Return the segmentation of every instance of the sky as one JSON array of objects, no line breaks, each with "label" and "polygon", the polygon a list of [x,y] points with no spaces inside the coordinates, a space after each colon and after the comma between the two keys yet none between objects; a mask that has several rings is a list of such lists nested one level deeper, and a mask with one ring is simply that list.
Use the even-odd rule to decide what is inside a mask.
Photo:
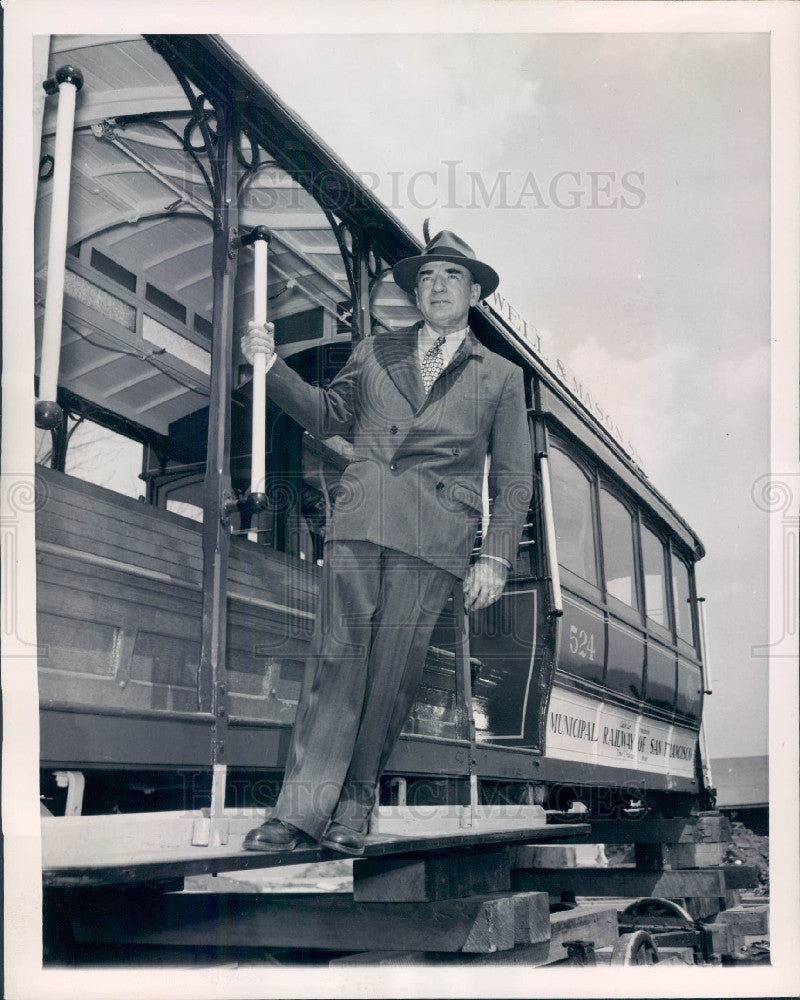
[{"label": "sky", "polygon": [[706,703],[711,757],[767,753],[767,661],[752,650],[767,643],[768,515],[753,497],[770,468],[770,89],[768,35],[749,33],[649,34],[391,34],[224,36],[254,69],[420,238],[426,217],[432,234],[444,228],[458,232],[501,276],[500,290],[540,332],[548,351],[566,361],[631,438],[649,477],[701,537],[708,553],[697,568],[698,591],[706,600],[712,697]]}]

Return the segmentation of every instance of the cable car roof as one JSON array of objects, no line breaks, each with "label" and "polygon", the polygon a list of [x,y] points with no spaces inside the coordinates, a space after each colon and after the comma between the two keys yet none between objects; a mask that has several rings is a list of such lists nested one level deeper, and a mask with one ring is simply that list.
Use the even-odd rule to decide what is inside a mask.
[{"label": "cable car roof", "polygon": [[[414,302],[394,284],[389,268],[397,259],[420,251],[421,244],[301,119],[218,37],[202,35],[139,36],[57,36],[52,39],[48,74],[67,64],[80,68],[85,83],[77,94],[60,382],[73,393],[162,435],[172,422],[207,405],[209,388],[212,281],[212,208],[207,167],[189,100],[171,67],[183,69],[195,95],[233,94],[243,135],[239,156],[244,170],[239,193],[241,230],[265,224],[272,234],[269,258],[270,317],[276,320],[315,308],[327,317],[327,342],[349,341],[348,316],[353,300],[340,244],[349,237],[339,224],[369,237],[374,285],[370,304],[373,324],[395,330],[419,318]],[[485,305],[477,315],[481,334],[504,353],[528,363],[547,387],[581,418],[574,425],[600,458],[627,472],[625,477],[697,557],[703,554],[702,542],[648,481],[631,457],[532,350]],[[48,158],[54,156],[55,100],[45,104],[36,217],[35,268],[38,338],[41,326],[45,289],[51,189],[47,182]],[[247,322],[252,302],[252,253],[241,250],[236,308],[237,327]]]}]

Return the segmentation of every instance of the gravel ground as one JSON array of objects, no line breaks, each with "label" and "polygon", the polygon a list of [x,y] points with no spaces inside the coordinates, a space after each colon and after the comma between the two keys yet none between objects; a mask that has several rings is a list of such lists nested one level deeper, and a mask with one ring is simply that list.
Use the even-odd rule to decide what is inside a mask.
[{"label": "gravel ground", "polygon": [[308,892],[352,892],[352,861],[348,859],[326,862],[230,872],[222,876],[195,876],[185,879],[185,891],[272,892],[291,893]]},{"label": "gravel ground", "polygon": [[769,896],[769,837],[757,835],[739,822],[733,822],[731,842],[726,851],[723,863],[730,864],[740,864],[754,867],[758,870],[759,886],[749,892],[753,895]]}]

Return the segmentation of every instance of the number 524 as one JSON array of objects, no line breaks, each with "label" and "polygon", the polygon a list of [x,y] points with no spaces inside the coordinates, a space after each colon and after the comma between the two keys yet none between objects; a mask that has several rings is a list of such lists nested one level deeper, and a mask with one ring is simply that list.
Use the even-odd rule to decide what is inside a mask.
[{"label": "number 524", "polygon": [[569,647],[571,652],[583,658],[587,658],[593,661],[595,657],[595,638],[593,633],[588,633],[574,625],[570,625],[569,634]]}]

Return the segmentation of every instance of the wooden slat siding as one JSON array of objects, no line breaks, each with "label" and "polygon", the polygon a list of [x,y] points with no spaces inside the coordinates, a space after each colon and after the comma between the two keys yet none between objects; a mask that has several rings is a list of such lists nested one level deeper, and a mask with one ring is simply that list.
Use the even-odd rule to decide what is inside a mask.
[{"label": "wooden slat siding", "polygon": [[105,567],[93,567],[74,559],[59,557],[57,565],[55,560],[39,564],[37,592],[38,612],[55,614],[82,620],[96,620],[96,604],[107,599],[114,599],[120,602],[120,624],[129,623],[131,628],[138,627],[146,617],[157,614],[167,605],[193,607],[199,596],[199,591],[141,578],[125,572]]},{"label": "wooden slat siding", "polygon": [[[49,525],[37,525],[37,537],[46,543],[53,543],[61,547],[91,554],[125,566],[157,570],[178,581],[189,583],[200,588],[201,577],[196,566],[172,550],[170,535],[149,536],[147,544],[136,551],[119,543],[118,539],[125,536],[128,530],[127,524],[117,522],[104,524],[98,520],[93,526],[86,526],[83,532],[75,530],[75,525],[68,515]],[[43,557],[49,554],[42,550]]]},{"label": "wooden slat siding", "polygon": [[[101,577],[70,570],[71,560],[61,558],[60,573],[50,566],[41,567],[39,587],[41,641],[48,645],[47,656],[42,656],[41,703],[87,704],[96,706],[193,710],[196,706],[194,687],[199,651],[199,591],[190,594],[160,583],[155,594],[151,582],[121,572],[103,569]],[[234,610],[229,627],[229,642],[233,651],[232,666],[248,666],[251,671],[233,669],[229,676],[230,714],[290,724],[294,717],[301,680],[286,675],[289,660],[297,673],[301,673],[308,638],[287,638],[285,618],[276,612],[263,614],[257,628],[239,629],[239,617]],[[155,682],[137,675],[137,656],[141,660],[142,647],[153,633],[175,643],[174,660],[192,663],[192,677],[180,676],[177,665],[167,688],[183,689],[171,697]],[[94,634],[85,622],[107,630],[106,669],[99,663],[92,672],[106,674],[112,683],[100,684],[99,678],[81,678],[81,658],[92,653],[79,640],[91,640]],[[253,650],[272,645],[280,650],[280,657],[271,657],[277,668],[273,682],[264,681],[265,657],[255,657]],[[125,689],[120,686],[116,671],[122,664],[113,662],[116,649],[130,647]],[[242,689],[248,694],[247,677],[256,678],[262,690],[261,705],[254,699],[246,699],[246,709],[237,695]],[[74,621],[77,629],[67,632],[53,618]],[[72,639],[72,631],[79,644],[75,647],[62,646],[59,640],[67,636]],[[141,687],[154,687],[152,698]]]},{"label": "wooden slat siding", "polygon": [[[191,580],[199,585],[200,581],[195,575],[197,567],[191,552],[180,552],[180,540],[165,530],[137,532],[134,525],[119,518],[104,518],[99,515],[83,522],[73,515],[77,509],[61,502],[37,519],[37,537],[75,549],[79,552],[88,552],[135,566],[152,567],[154,561],[164,572],[183,580],[188,572]],[[192,540],[191,549],[196,550],[197,544]]]},{"label": "wooden slat siding", "polygon": [[[110,492],[107,498],[98,497],[95,493],[84,492],[70,483],[49,482],[49,496],[37,514],[37,532],[47,539],[49,531],[59,532],[66,527],[76,538],[76,548],[108,555],[100,546],[107,545],[116,551],[116,558],[139,565],[149,565],[147,560],[152,557],[174,564],[185,570],[201,566],[199,543],[199,525],[173,514]],[[78,543],[77,539],[86,539],[85,545]],[[48,539],[58,543],[59,537]],[[166,544],[168,551],[161,550]]]},{"label": "wooden slat siding", "polygon": [[[43,706],[59,704],[130,710],[193,711],[196,707],[194,690],[197,674],[202,568],[200,524],[51,470],[42,470],[48,495],[37,517],[40,628],[49,649],[42,658],[41,699]],[[317,602],[319,568],[263,546],[233,537],[229,562],[228,683],[228,714],[246,721],[289,726],[293,723]],[[433,650],[429,656],[418,696],[405,731],[437,736],[455,736],[454,668],[448,657]],[[453,627],[443,620],[440,632],[446,642]]]},{"label": "wooden slat siding", "polygon": [[[105,568],[88,574],[84,563],[62,558],[59,567],[42,564],[37,585],[40,643],[48,646],[39,653],[41,705],[66,704],[129,709],[196,710],[195,682],[199,652],[199,591],[191,592]],[[104,676],[87,675],[86,663],[91,657],[91,639],[100,631],[109,637]]]},{"label": "wooden slat siding", "polygon": [[273,599],[283,598],[281,602],[311,613],[316,613],[319,574],[318,567],[264,546],[254,544],[238,538],[231,538],[228,578],[231,588],[249,592],[253,586],[266,585],[266,577],[273,577],[281,582],[281,591]]},{"label": "wooden slat siding", "polygon": [[[114,537],[118,538],[120,546],[134,552],[141,551],[136,547],[140,541],[147,546],[153,538],[168,537],[177,551],[191,556],[196,550],[195,540],[199,530],[199,524],[140,501],[133,503],[115,503],[114,493],[105,499],[85,493],[71,485],[51,484],[51,492],[39,513],[45,523],[52,517],[56,522],[66,515],[79,533],[90,534],[98,524],[115,527]],[[118,533],[121,523],[128,526],[132,534],[127,537]],[[118,500],[123,501],[130,499],[120,495]]]},{"label": "wooden slat siding", "polygon": [[310,621],[295,618],[290,612],[268,607],[256,608],[233,599],[229,603],[228,643],[237,659],[238,669],[244,669],[244,662],[251,662],[250,670],[256,669],[255,662],[271,655],[304,656],[312,633]]},{"label": "wooden slat siding", "polygon": [[[48,645],[48,656],[42,659],[43,672],[60,671],[74,680],[42,680],[42,702],[86,703],[93,705],[192,709],[190,682],[176,676],[168,685],[187,689],[173,704],[161,693],[157,706],[147,701],[143,692],[134,693],[134,687],[144,682],[129,665],[128,682],[134,686],[127,692],[119,687],[78,682],[79,659],[92,653],[86,646],[76,646],[73,654],[58,642],[66,633],[51,618],[76,621],[76,638],[91,639],[86,622],[108,630],[107,666],[100,665],[92,671],[106,674],[116,681],[112,654],[116,646],[130,644],[136,657],[137,636],[157,634],[176,640],[175,656],[181,658],[177,644],[182,642],[196,667],[200,592],[187,594],[160,582],[155,589],[151,582],[104,568],[91,574],[70,569],[72,561],[61,557],[61,567],[43,566],[40,575],[40,625],[43,643]],[[255,616],[247,605],[241,614],[233,602],[228,631],[230,714],[238,717],[290,724],[294,718],[310,629],[291,631],[280,612],[264,610]],[[414,712],[422,730],[438,736],[453,729],[452,719],[424,716],[436,710],[421,699],[434,700],[438,692],[423,690]],[[142,608],[148,607],[147,628],[142,627]]]}]

